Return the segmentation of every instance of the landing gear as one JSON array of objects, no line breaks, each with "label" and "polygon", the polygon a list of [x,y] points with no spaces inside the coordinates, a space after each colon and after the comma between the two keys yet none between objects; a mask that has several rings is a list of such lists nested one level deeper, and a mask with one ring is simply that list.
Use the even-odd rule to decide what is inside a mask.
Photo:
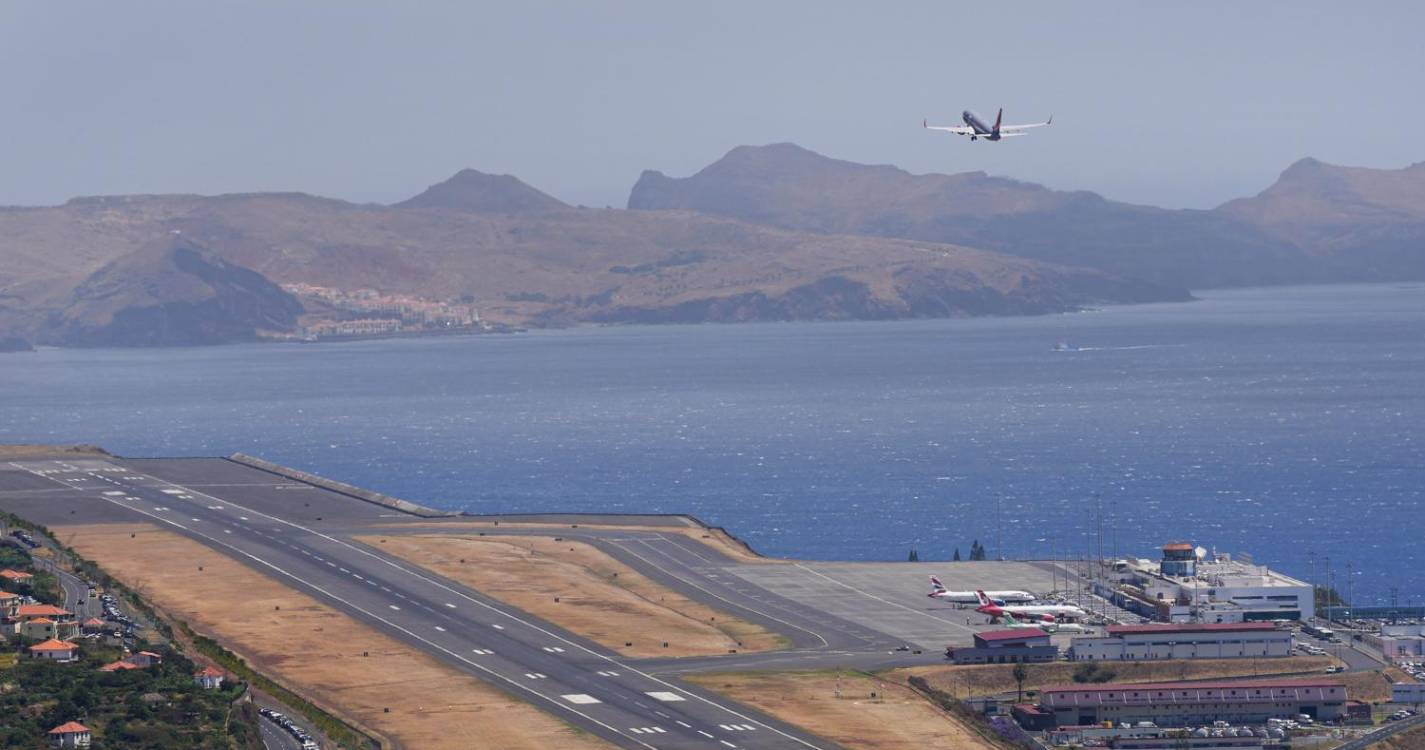
[{"label": "landing gear", "polygon": [[978,140],[978,136],[971,136],[970,140],[973,142]]}]

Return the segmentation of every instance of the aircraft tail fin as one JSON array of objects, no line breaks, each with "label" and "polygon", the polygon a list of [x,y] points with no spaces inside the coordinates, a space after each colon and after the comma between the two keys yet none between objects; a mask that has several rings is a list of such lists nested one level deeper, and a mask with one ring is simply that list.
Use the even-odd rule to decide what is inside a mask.
[{"label": "aircraft tail fin", "polygon": [[993,133],[998,136],[1000,133],[1002,122],[1003,108],[1000,108],[997,114],[996,120],[993,129]]},{"label": "aircraft tail fin", "polygon": [[932,587],[932,589],[938,592],[947,590],[942,583],[936,576],[932,575],[929,577]]},{"label": "aircraft tail fin", "polygon": [[976,590],[976,594],[978,601],[981,606],[988,606],[994,604],[982,590]]}]

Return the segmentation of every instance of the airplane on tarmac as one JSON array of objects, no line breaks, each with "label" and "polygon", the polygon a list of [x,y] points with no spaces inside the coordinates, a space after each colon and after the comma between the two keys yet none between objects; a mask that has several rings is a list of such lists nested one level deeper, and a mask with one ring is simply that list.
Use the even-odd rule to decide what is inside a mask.
[{"label": "airplane on tarmac", "polygon": [[998,141],[1004,138],[1026,135],[1025,130],[1052,125],[1052,114],[1046,122],[1018,125],[1002,125],[1003,108],[1000,108],[993,126],[986,125],[977,114],[967,109],[961,114],[966,126],[928,126],[928,120],[923,120],[923,128],[947,132],[959,135],[969,136],[971,141],[982,139],[993,141]]},{"label": "airplane on tarmac", "polygon": [[1083,626],[1075,623],[1060,623],[1052,620],[1041,620],[1037,622],[1028,622],[1020,621],[1011,614],[1006,613],[1001,617],[1003,627],[1010,629],[1038,629],[1050,634],[1063,633],[1080,633],[1087,632]]},{"label": "airplane on tarmac", "polygon": [[982,591],[977,591],[980,604],[975,611],[988,615],[994,620],[999,620],[1007,614],[1036,616],[1045,622],[1056,622],[1059,617],[1083,617],[1086,613],[1080,607],[1070,604],[1015,604],[997,605]]},{"label": "airplane on tarmac", "polygon": [[[932,586],[932,590],[927,596],[949,602],[972,604],[980,603],[977,591],[948,591],[937,577],[932,575],[930,579]],[[1017,590],[987,591],[986,593],[995,604],[1004,604],[1008,602],[1029,602],[1034,601],[1036,597],[1029,592]]]}]

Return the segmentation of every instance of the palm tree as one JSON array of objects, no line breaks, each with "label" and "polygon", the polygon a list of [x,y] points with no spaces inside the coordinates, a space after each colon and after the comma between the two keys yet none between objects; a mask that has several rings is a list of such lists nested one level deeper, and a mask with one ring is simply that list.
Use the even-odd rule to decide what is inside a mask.
[{"label": "palm tree", "polygon": [[1015,680],[1017,684],[1017,698],[1016,703],[1022,702],[1023,692],[1023,684],[1028,675],[1026,667],[1022,661],[1015,664],[1012,672],[1012,676]]}]

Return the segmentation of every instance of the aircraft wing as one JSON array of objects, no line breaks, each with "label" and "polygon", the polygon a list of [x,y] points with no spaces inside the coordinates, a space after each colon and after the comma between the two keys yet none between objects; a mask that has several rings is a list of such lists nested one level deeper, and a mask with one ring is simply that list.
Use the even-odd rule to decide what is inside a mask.
[{"label": "aircraft wing", "polygon": [[977,133],[972,127],[938,126],[929,126],[923,119],[923,125],[924,129],[942,131],[960,135],[973,135]]},{"label": "aircraft wing", "polygon": [[1002,125],[1000,128],[1001,136],[1012,133],[1019,134],[1016,132],[1039,127],[1047,126],[1052,124],[1052,115],[1046,122],[1017,125]]}]

